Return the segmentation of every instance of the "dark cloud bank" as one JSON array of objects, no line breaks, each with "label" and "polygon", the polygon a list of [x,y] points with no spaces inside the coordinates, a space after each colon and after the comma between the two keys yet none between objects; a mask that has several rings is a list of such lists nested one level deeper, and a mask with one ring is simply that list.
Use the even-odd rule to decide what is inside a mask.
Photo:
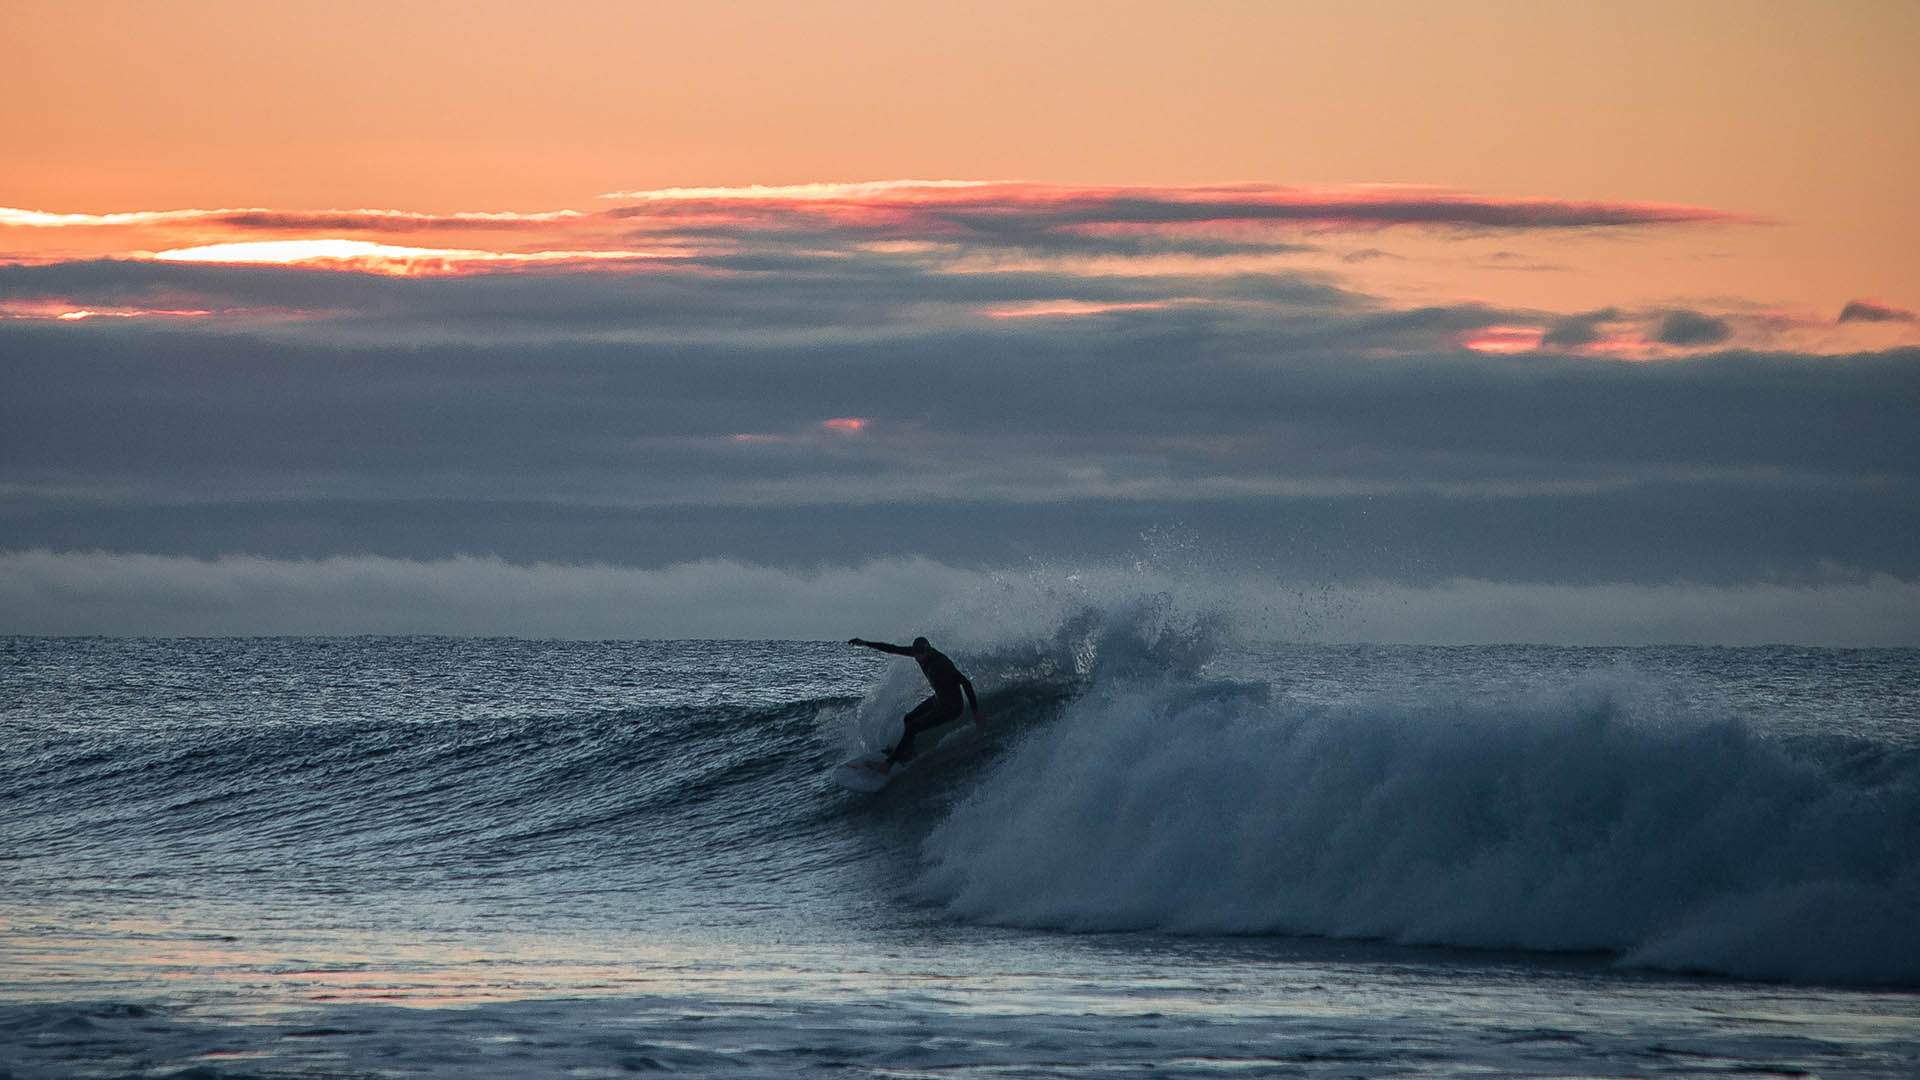
[{"label": "dark cloud bank", "polygon": [[[1915,641],[1920,554],[1920,351],[1828,357],[1722,352],[1640,364],[1561,354],[1618,313],[1571,316],[1554,327],[1545,352],[1515,357],[1478,356],[1452,344],[1463,332],[1526,315],[1470,305],[1394,311],[1313,275],[1097,276],[1035,270],[960,275],[910,255],[786,256],[765,252],[708,259],[698,274],[539,274],[400,280],[357,274],[101,263],[0,268],[0,297],[59,294],[106,304],[190,296],[216,306],[300,310],[302,319],[228,324],[0,325],[0,630],[44,632],[448,631],[659,635],[837,633],[837,619],[902,618],[1005,566],[1127,565],[1153,530],[1184,529],[1199,577],[1347,591],[1368,619],[1316,623],[1315,633],[1412,640],[1481,639]],[[1054,299],[1164,305],[1077,318],[991,319],[983,309]],[[1713,347],[1728,329],[1711,315],[1673,311],[1658,326],[1668,345]],[[1560,622],[1501,617],[1502,606],[1559,611]]]}]

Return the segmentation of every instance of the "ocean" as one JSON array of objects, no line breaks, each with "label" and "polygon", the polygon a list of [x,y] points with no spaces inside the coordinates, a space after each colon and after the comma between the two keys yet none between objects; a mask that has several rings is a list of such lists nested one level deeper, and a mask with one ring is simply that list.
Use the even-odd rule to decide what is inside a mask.
[{"label": "ocean", "polygon": [[222,639],[0,638],[0,1077],[829,1076],[872,1077],[1313,1076],[1915,1076],[1920,1063],[1920,651],[1783,648],[1338,647],[1255,641],[1157,596],[1116,602],[1068,602],[990,627],[847,627],[848,634],[900,641],[927,632],[980,686],[985,724],[928,750],[881,793],[858,796],[828,782],[834,764],[888,740],[925,687],[912,663],[833,642],[551,641],[409,637]]}]

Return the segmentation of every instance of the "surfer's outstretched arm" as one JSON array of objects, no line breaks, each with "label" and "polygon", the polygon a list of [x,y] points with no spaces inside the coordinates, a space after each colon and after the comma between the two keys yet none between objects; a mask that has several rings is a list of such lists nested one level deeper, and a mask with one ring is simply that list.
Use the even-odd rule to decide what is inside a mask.
[{"label": "surfer's outstretched arm", "polygon": [[959,682],[964,692],[976,726],[983,726],[983,719],[981,715],[974,687],[970,680],[964,675],[959,675]]},{"label": "surfer's outstretched arm", "polygon": [[913,655],[913,650],[907,647],[881,642],[870,641],[858,638],[850,638],[847,643],[851,645],[861,646],[896,655],[909,656]]}]

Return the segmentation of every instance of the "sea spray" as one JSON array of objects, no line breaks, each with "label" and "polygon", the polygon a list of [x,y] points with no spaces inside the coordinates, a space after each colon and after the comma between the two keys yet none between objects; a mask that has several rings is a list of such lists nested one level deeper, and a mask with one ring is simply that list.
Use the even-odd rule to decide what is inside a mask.
[{"label": "sea spray", "polygon": [[[1095,685],[1141,677],[1196,677],[1214,656],[1232,621],[1212,593],[1195,594],[1196,585],[1137,568],[1077,571],[1036,568],[1027,574],[998,576],[978,589],[954,596],[950,607],[931,616],[927,633],[960,664],[983,693],[1005,690],[1063,697]],[[929,692],[915,665],[904,661],[892,664],[853,711],[828,716],[842,746],[855,754],[885,746],[899,737],[901,716]],[[910,626],[898,634],[903,639],[922,632]]]}]

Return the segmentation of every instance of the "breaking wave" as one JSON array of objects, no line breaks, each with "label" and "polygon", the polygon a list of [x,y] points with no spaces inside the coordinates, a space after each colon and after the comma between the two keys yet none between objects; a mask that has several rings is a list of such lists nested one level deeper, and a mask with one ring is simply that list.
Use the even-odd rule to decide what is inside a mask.
[{"label": "breaking wave", "polygon": [[1449,946],[1611,952],[1627,965],[1793,980],[1920,984],[1920,763],[1912,752],[1858,745],[1797,745],[1762,737],[1739,721],[1685,715],[1601,689],[1538,692],[1504,701],[1469,695],[1443,701],[1373,699],[1320,708],[1195,687],[1184,679],[1127,677],[1100,682],[1007,756],[926,840],[919,891],[962,919],[1033,928],[1327,936]]}]

